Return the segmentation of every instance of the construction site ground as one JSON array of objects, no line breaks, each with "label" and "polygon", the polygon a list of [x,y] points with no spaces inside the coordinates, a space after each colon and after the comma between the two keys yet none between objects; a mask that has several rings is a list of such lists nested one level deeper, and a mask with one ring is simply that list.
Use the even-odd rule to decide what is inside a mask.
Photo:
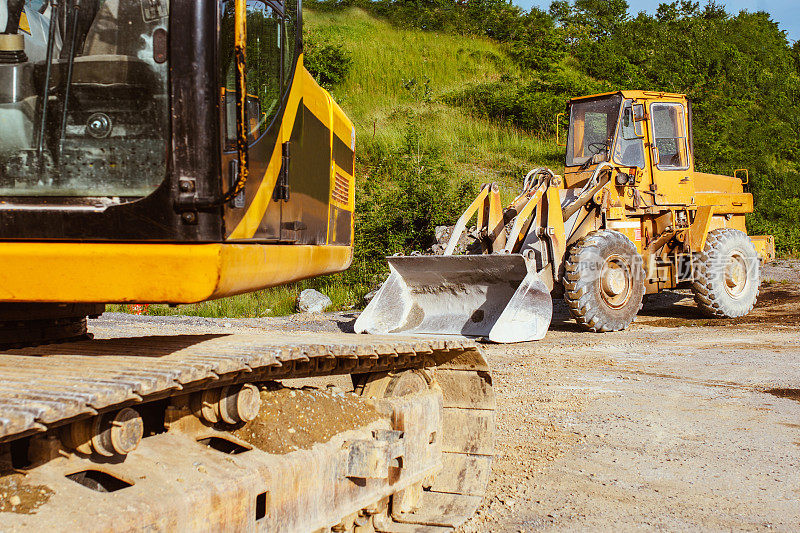
[{"label": "construction site ground", "polygon": [[[486,345],[498,400],[497,454],[487,495],[477,514],[461,528],[465,531],[628,530],[796,530],[800,520],[800,260],[782,260],[764,269],[761,295],[754,313],[740,320],[704,319],[695,308],[689,291],[675,291],[648,298],[634,325],[625,332],[594,334],[580,331],[558,301],[551,330],[543,341],[512,345]],[[103,337],[146,333],[225,332],[283,329],[338,332],[352,330],[353,312],[268,319],[208,319],[189,317],[136,317],[110,313],[91,323],[92,330]],[[345,390],[349,383],[333,378],[328,381]]]}]

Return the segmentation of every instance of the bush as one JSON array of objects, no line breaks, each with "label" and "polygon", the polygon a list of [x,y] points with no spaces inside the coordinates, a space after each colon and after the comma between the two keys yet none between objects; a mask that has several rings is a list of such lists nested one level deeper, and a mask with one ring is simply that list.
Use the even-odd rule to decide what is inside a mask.
[{"label": "bush", "polygon": [[567,70],[559,69],[545,75],[528,80],[507,78],[494,82],[477,85],[444,97],[448,103],[465,107],[478,115],[503,120],[528,131],[551,135],[555,135],[555,119],[557,114],[563,112],[569,99],[577,95],[599,93],[608,89],[608,85]]},{"label": "bush", "polygon": [[434,230],[437,225],[452,224],[475,197],[477,190],[470,182],[457,179],[450,169],[443,154],[433,146],[426,144],[415,126],[410,124],[401,145],[385,149],[376,145],[362,148],[360,159],[363,176],[359,176],[359,185],[356,206],[356,261],[363,265],[375,264],[385,265],[384,256],[400,253],[406,254],[427,249],[435,242]]},{"label": "bush", "polygon": [[303,49],[304,57],[304,66],[322,87],[330,90],[345,79],[352,65],[352,57],[341,43],[334,42],[312,32],[305,31]]}]

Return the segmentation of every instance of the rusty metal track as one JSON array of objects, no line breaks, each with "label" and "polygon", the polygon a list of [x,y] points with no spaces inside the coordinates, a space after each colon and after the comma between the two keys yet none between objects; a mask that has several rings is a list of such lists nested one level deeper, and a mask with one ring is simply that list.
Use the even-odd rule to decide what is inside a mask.
[{"label": "rusty metal track", "polygon": [[224,382],[253,381],[317,375],[357,373],[435,365],[453,356],[447,354],[477,348],[472,341],[456,338],[428,338],[422,339],[344,334],[267,332],[258,334],[224,334],[151,336],[90,340],[66,344],[0,351],[0,443],[56,427],[70,421],[122,406],[160,399],[181,391],[189,391]]}]

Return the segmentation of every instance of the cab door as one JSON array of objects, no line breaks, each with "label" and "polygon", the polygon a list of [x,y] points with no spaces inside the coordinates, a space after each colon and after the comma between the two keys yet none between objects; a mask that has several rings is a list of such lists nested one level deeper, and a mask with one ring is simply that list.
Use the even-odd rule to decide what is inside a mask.
[{"label": "cab door", "polygon": [[[293,58],[296,46],[296,9],[297,1],[243,0],[246,8],[246,125],[248,152],[248,177],[244,190],[225,206],[224,213],[227,238],[233,240],[281,241],[283,237],[281,227],[283,219],[282,203],[271,198],[282,167],[282,147],[291,130],[291,125],[284,125],[290,72],[287,68],[286,57]],[[222,135],[222,172],[225,188],[233,186],[238,179],[236,85],[236,64],[234,52],[236,0],[220,0],[220,112]]]},{"label": "cab door", "polygon": [[660,102],[651,102],[649,111],[651,122],[650,134],[651,138],[651,169],[653,180],[651,188],[655,194],[655,202],[660,205],[691,204],[695,193],[695,186],[693,176],[693,160],[688,141],[687,110],[684,102]]}]

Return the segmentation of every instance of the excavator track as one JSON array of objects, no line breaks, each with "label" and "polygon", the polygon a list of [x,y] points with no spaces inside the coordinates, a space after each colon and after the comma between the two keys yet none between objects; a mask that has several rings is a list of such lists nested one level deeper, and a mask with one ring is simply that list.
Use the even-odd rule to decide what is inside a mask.
[{"label": "excavator track", "polygon": [[[494,400],[489,369],[479,347],[468,339],[365,336],[336,333],[294,333],[280,332],[150,336],[102,339],[0,351],[0,497],[0,529],[107,530],[218,530],[222,528],[249,531],[450,531],[471,516],[481,501],[489,476],[494,442]],[[282,386],[281,379],[352,374],[360,404],[378,414],[306,449],[275,453],[237,436],[245,422],[228,424],[207,414],[212,393],[256,385],[261,391]],[[78,438],[92,422],[113,418],[119,426],[140,415],[142,440],[127,454],[104,453],[96,434]],[[305,389],[291,390],[291,397],[311,394]],[[14,495],[38,493],[32,502]],[[327,424],[324,416],[306,424]]]}]

